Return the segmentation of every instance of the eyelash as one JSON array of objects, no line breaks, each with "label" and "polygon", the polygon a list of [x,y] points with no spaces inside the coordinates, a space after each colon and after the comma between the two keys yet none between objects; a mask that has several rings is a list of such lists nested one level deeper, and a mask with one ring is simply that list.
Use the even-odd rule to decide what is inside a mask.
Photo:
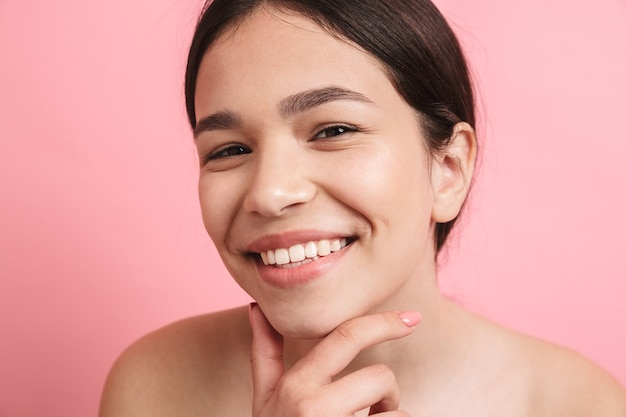
[{"label": "eyelash", "polygon": [[[246,154],[252,152],[249,148],[243,145],[239,144],[232,144],[216,150],[205,155],[202,159],[203,165],[210,161],[235,156]],[[230,154],[228,153],[234,150],[238,153]]]},{"label": "eyelash", "polygon": [[[333,137],[339,136],[345,134],[354,132],[358,130],[356,127],[348,125],[342,124],[336,124],[338,125],[333,125],[325,127],[321,130],[317,131],[313,137],[313,140],[320,139],[327,139]],[[339,133],[334,135],[323,137],[319,137],[322,133],[331,131],[332,130],[339,131]]]}]

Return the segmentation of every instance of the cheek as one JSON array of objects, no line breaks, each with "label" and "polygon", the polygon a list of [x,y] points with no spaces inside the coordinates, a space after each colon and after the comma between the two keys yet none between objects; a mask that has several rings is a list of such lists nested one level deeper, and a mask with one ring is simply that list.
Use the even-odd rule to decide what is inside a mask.
[{"label": "cheek", "polygon": [[405,222],[405,227],[410,225],[407,221],[414,223],[418,220],[429,221],[433,198],[429,170],[424,152],[420,145],[400,147],[379,147],[373,152],[353,158],[346,158],[330,176],[335,180],[334,187],[342,187],[340,192],[343,196],[351,199],[350,205],[367,217],[371,217],[386,224],[400,221]]},{"label": "cheek", "polygon": [[223,176],[212,174],[203,176],[199,179],[198,189],[200,204],[204,226],[215,245],[221,252],[226,242],[226,237],[233,218],[236,214],[238,209],[238,200],[237,187],[234,186],[227,176]]}]

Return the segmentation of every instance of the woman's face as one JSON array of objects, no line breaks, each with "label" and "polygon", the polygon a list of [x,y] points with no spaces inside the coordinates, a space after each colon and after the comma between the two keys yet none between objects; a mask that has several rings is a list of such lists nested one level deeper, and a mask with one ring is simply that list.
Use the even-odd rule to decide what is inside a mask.
[{"label": "woman's face", "polygon": [[433,195],[427,154],[415,112],[395,90],[376,59],[328,34],[313,23],[294,13],[260,8],[234,30],[226,33],[207,51],[200,68],[196,91],[197,143],[201,166],[199,191],[204,223],[223,260],[238,284],[258,302],[276,329],[287,336],[307,338],[321,337],[345,320],[375,310],[396,310],[409,308],[406,300],[418,290],[421,275],[434,274]]}]

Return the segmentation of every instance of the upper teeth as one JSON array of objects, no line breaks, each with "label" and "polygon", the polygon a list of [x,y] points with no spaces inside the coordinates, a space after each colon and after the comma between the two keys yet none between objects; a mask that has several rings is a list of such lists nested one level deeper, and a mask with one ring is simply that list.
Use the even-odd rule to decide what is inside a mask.
[{"label": "upper teeth", "polygon": [[260,253],[262,260],[265,265],[284,265],[290,263],[300,262],[306,259],[313,259],[319,256],[326,256],[333,252],[337,252],[347,245],[347,241],[345,238],[328,240],[312,241],[300,244],[296,244],[288,248],[279,248],[274,250],[270,250]]}]

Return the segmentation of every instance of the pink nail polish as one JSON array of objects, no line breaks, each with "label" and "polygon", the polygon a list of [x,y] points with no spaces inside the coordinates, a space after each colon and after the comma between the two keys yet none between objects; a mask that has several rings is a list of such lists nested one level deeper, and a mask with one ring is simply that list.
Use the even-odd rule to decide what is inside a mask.
[{"label": "pink nail polish", "polygon": [[410,311],[408,312],[403,312],[399,314],[399,316],[403,322],[407,327],[413,327],[417,325],[421,320],[422,319],[421,314],[417,312]]}]

